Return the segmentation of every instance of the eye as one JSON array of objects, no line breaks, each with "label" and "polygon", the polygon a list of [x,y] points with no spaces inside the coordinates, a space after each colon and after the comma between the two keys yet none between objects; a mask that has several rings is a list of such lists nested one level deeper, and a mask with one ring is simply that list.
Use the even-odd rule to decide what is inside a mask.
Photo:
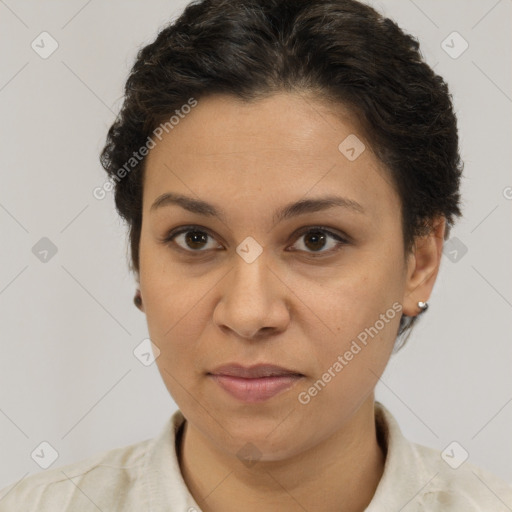
[{"label": "eye", "polygon": [[[349,243],[346,239],[322,227],[313,227],[299,233],[299,242],[293,245],[298,245],[298,248],[292,249],[292,251],[303,251],[314,256],[319,255],[323,255],[327,253],[332,253],[339,249],[340,247]],[[321,250],[327,248],[326,250]]]},{"label": "eye", "polygon": [[207,250],[222,248],[219,244],[215,242],[213,237],[205,230],[195,226],[186,226],[174,231],[172,231],[167,235],[163,241],[165,243],[178,245],[179,248],[189,252],[203,252]]},{"label": "eye", "polygon": [[[340,247],[349,243],[346,239],[324,227],[318,226],[306,229],[294,235],[300,239],[288,250],[305,252],[312,256],[320,256],[337,251]],[[222,249],[222,245],[218,244],[215,240],[213,236],[209,234],[207,230],[198,226],[184,226],[172,231],[161,241],[168,245],[176,246],[180,249],[190,253],[204,252],[211,250]]]}]

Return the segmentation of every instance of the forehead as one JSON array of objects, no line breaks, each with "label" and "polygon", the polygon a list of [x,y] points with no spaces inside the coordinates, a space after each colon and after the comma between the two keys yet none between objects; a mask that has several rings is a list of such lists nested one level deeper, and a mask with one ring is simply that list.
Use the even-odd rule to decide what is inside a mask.
[{"label": "forehead", "polygon": [[374,155],[354,115],[341,105],[332,105],[305,94],[284,93],[247,103],[230,96],[216,95],[199,99],[197,105],[156,142],[146,158],[144,188],[144,211],[148,212],[154,200],[164,192],[174,192],[206,198],[223,205],[241,203],[260,208],[271,203],[288,202],[306,196],[337,192],[364,205],[368,214],[377,217],[382,216],[384,209],[399,209],[399,201],[388,172]]}]

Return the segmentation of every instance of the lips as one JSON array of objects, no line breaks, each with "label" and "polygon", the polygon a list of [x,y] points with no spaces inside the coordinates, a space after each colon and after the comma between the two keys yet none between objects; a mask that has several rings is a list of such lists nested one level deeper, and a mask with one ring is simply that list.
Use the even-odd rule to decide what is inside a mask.
[{"label": "lips", "polygon": [[249,367],[245,367],[239,364],[233,363],[221,366],[212,371],[211,374],[216,375],[220,375],[250,379],[266,377],[298,375],[303,375],[296,371],[270,364],[260,364]]},{"label": "lips", "polygon": [[262,402],[267,400],[294,386],[294,385],[305,376],[296,371],[269,364],[263,364],[247,367],[237,364],[229,364],[218,367],[212,372],[208,374],[223,390],[233,397],[242,402],[251,403]]}]

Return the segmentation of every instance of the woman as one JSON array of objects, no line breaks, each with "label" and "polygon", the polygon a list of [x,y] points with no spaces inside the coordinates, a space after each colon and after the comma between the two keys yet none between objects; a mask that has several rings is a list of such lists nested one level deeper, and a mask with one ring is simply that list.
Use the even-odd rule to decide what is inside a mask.
[{"label": "woman", "polygon": [[462,170],[455,117],[446,83],[422,61],[417,42],[371,8],[356,1],[206,0],[190,4],[180,18],[161,31],[155,41],[141,50],[127,82],[123,109],[111,128],[100,160],[115,186],[116,207],[130,228],[132,267],[139,285],[134,302],[145,314],[157,364],[165,384],[179,408],[157,438],[106,452],[69,466],[37,474],[4,491],[0,510],[298,511],[511,510],[512,491],[496,477],[468,463],[453,464],[462,447],[452,446],[446,454],[406,441],[391,413],[374,399],[374,389],[393,351],[401,346],[418,316],[426,311],[438,272],[443,244],[460,212],[459,184]]}]

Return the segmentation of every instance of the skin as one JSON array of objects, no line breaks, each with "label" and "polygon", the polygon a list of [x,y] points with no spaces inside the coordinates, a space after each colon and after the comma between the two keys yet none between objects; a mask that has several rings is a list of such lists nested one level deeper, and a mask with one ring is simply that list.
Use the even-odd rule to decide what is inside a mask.
[{"label": "skin", "polygon": [[[247,104],[222,94],[200,99],[197,106],[151,150],[146,160],[140,252],[140,292],[151,338],[161,351],[156,361],[167,388],[187,420],[179,456],[183,479],[204,512],[259,511],[361,511],[369,504],[382,475],[385,456],[377,440],[374,419],[374,389],[389,360],[401,317],[397,313],[339,373],[305,405],[299,402],[298,394],[308,390],[349,347],[358,334],[375,323],[397,301],[407,316],[419,314],[418,301],[428,301],[439,269],[445,226],[444,218],[435,219],[432,233],[418,240],[412,253],[404,255],[399,199],[387,171],[375,157],[355,118],[341,105],[334,107],[309,94],[280,93]],[[305,376],[287,390],[261,403],[242,403],[228,394],[206,374],[217,366],[232,362],[251,365],[265,361],[298,371]],[[340,207],[302,214],[273,224],[273,212],[291,202],[331,195],[343,196],[361,204],[364,214]],[[168,191],[207,201],[225,213],[223,219],[193,213],[173,204],[150,211],[155,199]],[[190,244],[183,233],[172,241],[163,241],[173,228],[198,224],[209,236],[199,245]],[[355,134],[367,147],[358,158],[351,162],[337,148],[349,134]],[[336,240],[328,235],[323,245],[299,229],[324,226],[334,233],[350,239],[336,250]],[[262,247],[262,254],[249,264],[235,250],[248,235]],[[243,448],[256,447],[257,461],[252,465],[236,454]]]}]

